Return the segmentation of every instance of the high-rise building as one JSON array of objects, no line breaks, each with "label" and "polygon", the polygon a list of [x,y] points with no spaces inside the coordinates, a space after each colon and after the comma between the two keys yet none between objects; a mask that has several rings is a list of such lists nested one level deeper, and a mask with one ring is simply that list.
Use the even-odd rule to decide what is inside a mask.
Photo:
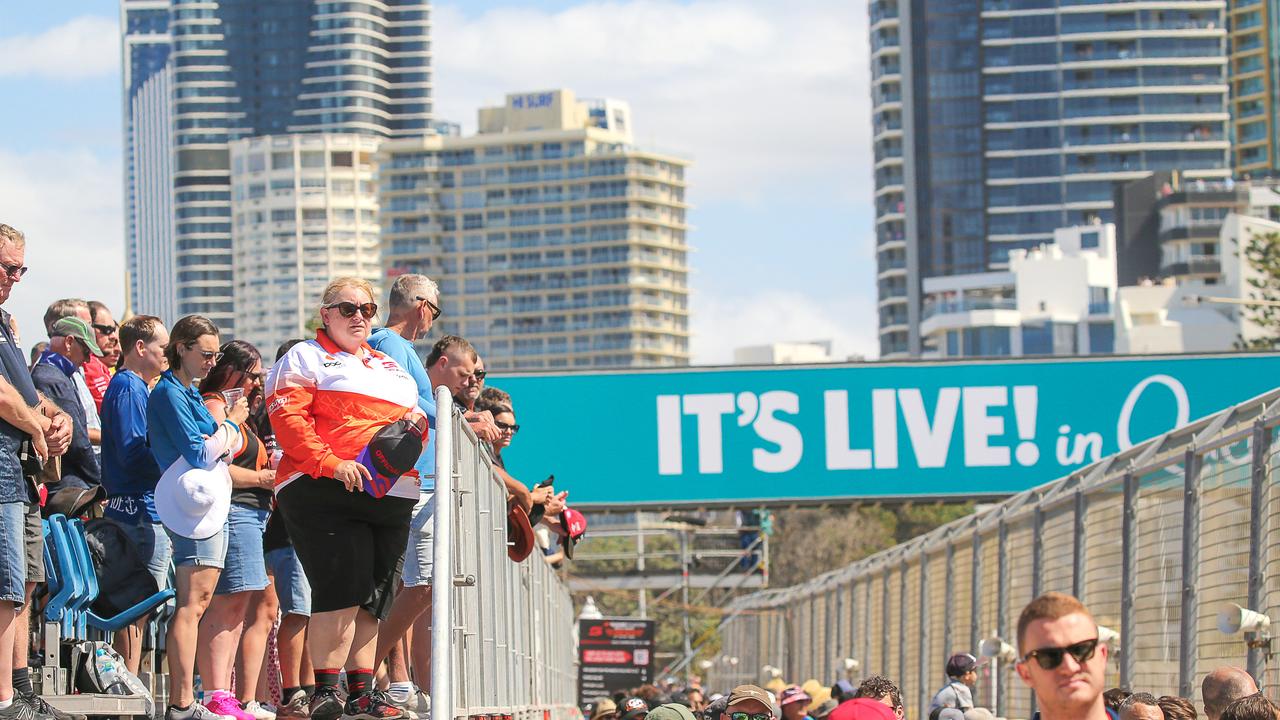
[{"label": "high-rise building", "polygon": [[921,333],[921,289],[924,279],[1007,269],[1011,252],[1050,242],[1056,228],[1113,222],[1113,185],[1159,170],[1182,170],[1184,177],[1222,178],[1230,174],[1225,6],[1217,0],[1164,1],[1136,4],[1080,0],[872,0],[871,19],[881,357],[919,356],[924,349]]},{"label": "high-rise building", "polygon": [[172,319],[176,313],[174,286],[172,193],[173,163],[171,96],[172,71],[170,65],[169,0],[123,0],[121,7],[122,36],[124,164],[126,259],[129,280],[128,295],[134,310]]},{"label": "high-rise building", "polygon": [[285,339],[312,336],[317,309],[327,282],[338,276],[355,276],[369,280],[375,289],[375,302],[382,296],[380,285],[381,271],[374,160],[378,139],[352,134],[288,134],[237,140],[230,143],[233,234],[235,319],[238,336],[270,354]]},{"label": "high-rise building", "polygon": [[1237,174],[1261,174],[1280,172],[1280,148],[1275,135],[1280,128],[1277,110],[1280,75],[1280,0],[1229,0],[1230,49],[1231,99],[1235,147],[1233,161]]},{"label": "high-rise building", "polygon": [[[236,334],[232,270],[230,141],[249,137],[293,133],[348,133],[380,137],[417,135],[428,129],[432,112],[429,27],[429,3],[418,0],[272,0],[175,0],[147,3],[124,0],[126,50],[143,29],[167,32],[167,58],[151,74],[170,85],[167,94],[159,87],[147,99],[168,104],[154,122],[138,118],[142,111],[126,106],[127,197],[132,205],[155,209],[172,201],[172,215],[167,242],[153,243],[131,216],[127,245],[137,293],[131,299],[136,312],[166,311],[168,316],[200,313],[214,320],[227,335]],[[157,268],[167,263],[172,280],[173,309],[151,307],[144,291]],[[168,178],[160,179],[130,159],[164,154],[169,149]],[[168,259],[151,254],[152,244],[171,249]],[[136,4],[139,29],[127,21]],[[142,17],[142,5],[155,13]]]},{"label": "high-rise building", "polygon": [[466,137],[437,134],[382,143],[379,174],[383,260],[388,277],[407,272],[424,273],[439,282],[444,313],[433,332],[463,334],[476,345],[489,369],[525,369],[681,365],[689,362],[685,173],[689,161],[634,145],[628,105],[614,100],[577,100],[570,91],[508,94],[504,106],[479,110],[478,133]]}]

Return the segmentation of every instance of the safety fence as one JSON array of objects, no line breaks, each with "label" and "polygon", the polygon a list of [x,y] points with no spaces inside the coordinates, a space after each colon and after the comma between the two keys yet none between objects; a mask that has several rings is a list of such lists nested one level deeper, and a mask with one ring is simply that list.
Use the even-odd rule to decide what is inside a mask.
[{"label": "safety fence", "polygon": [[568,589],[537,552],[518,564],[508,559],[506,489],[494,473],[492,458],[454,409],[450,394],[443,388],[438,394],[436,508],[434,520],[433,615],[432,719],[491,717],[504,720],[565,720],[575,715],[574,614]]},{"label": "safety fence", "polygon": [[[909,718],[923,719],[933,692],[943,685],[945,659],[954,652],[978,652],[983,641],[996,637],[1013,644],[1018,613],[1033,597],[1048,591],[1070,592],[1085,601],[1100,625],[1118,632],[1107,667],[1107,686],[1187,697],[1200,704],[1199,685],[1206,673],[1222,665],[1246,666],[1272,699],[1280,700],[1280,671],[1265,635],[1226,634],[1218,629],[1218,614],[1233,603],[1280,619],[1280,426],[1279,389],[1101,460],[1055,482],[1016,495],[998,505],[800,585],[743,596],[729,605],[721,630],[722,650],[707,672],[714,688],[769,679],[765,666],[777,667],[790,682],[884,675],[899,683]],[[1033,696],[1012,671],[1007,650],[1003,659],[984,665],[974,700],[1006,718],[1029,718],[1035,711]]]}]

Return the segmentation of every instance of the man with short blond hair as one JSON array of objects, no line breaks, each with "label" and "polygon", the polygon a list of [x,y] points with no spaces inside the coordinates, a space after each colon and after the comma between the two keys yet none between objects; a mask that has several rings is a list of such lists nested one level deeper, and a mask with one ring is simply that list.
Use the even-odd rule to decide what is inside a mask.
[{"label": "man with short blond hair", "polygon": [[1108,652],[1107,645],[1099,640],[1097,625],[1087,607],[1076,598],[1066,594],[1051,592],[1036,598],[1023,609],[1017,623],[1017,641],[1020,658],[1015,666],[1020,679],[1035,692],[1043,720],[1106,720],[1110,717],[1103,699],[1105,669]]}]

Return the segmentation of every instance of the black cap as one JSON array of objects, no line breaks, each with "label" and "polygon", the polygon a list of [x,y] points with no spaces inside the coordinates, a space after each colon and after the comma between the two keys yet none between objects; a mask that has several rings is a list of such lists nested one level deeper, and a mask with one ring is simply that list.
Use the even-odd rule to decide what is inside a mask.
[{"label": "black cap", "polygon": [[949,677],[959,677],[977,668],[978,664],[978,660],[974,655],[967,653],[958,653],[951,656],[946,663],[946,672]]},{"label": "black cap", "polygon": [[382,498],[401,476],[413,470],[422,452],[426,441],[427,429],[425,418],[414,414],[413,419],[404,418],[385,426],[376,432],[356,460],[369,470],[372,479],[363,481],[364,491],[376,498]]}]

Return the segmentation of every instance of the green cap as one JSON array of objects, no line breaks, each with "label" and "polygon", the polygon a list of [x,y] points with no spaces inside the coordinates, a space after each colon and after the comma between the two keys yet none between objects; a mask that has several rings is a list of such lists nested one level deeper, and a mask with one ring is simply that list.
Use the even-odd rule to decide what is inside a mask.
[{"label": "green cap", "polygon": [[695,720],[694,716],[690,709],[684,705],[676,703],[670,703],[656,707],[648,713],[646,720]]},{"label": "green cap", "polygon": [[96,338],[88,323],[78,317],[68,316],[58,320],[53,326],[51,337],[74,337],[84,342],[93,355],[101,357],[105,354],[96,343]]}]

